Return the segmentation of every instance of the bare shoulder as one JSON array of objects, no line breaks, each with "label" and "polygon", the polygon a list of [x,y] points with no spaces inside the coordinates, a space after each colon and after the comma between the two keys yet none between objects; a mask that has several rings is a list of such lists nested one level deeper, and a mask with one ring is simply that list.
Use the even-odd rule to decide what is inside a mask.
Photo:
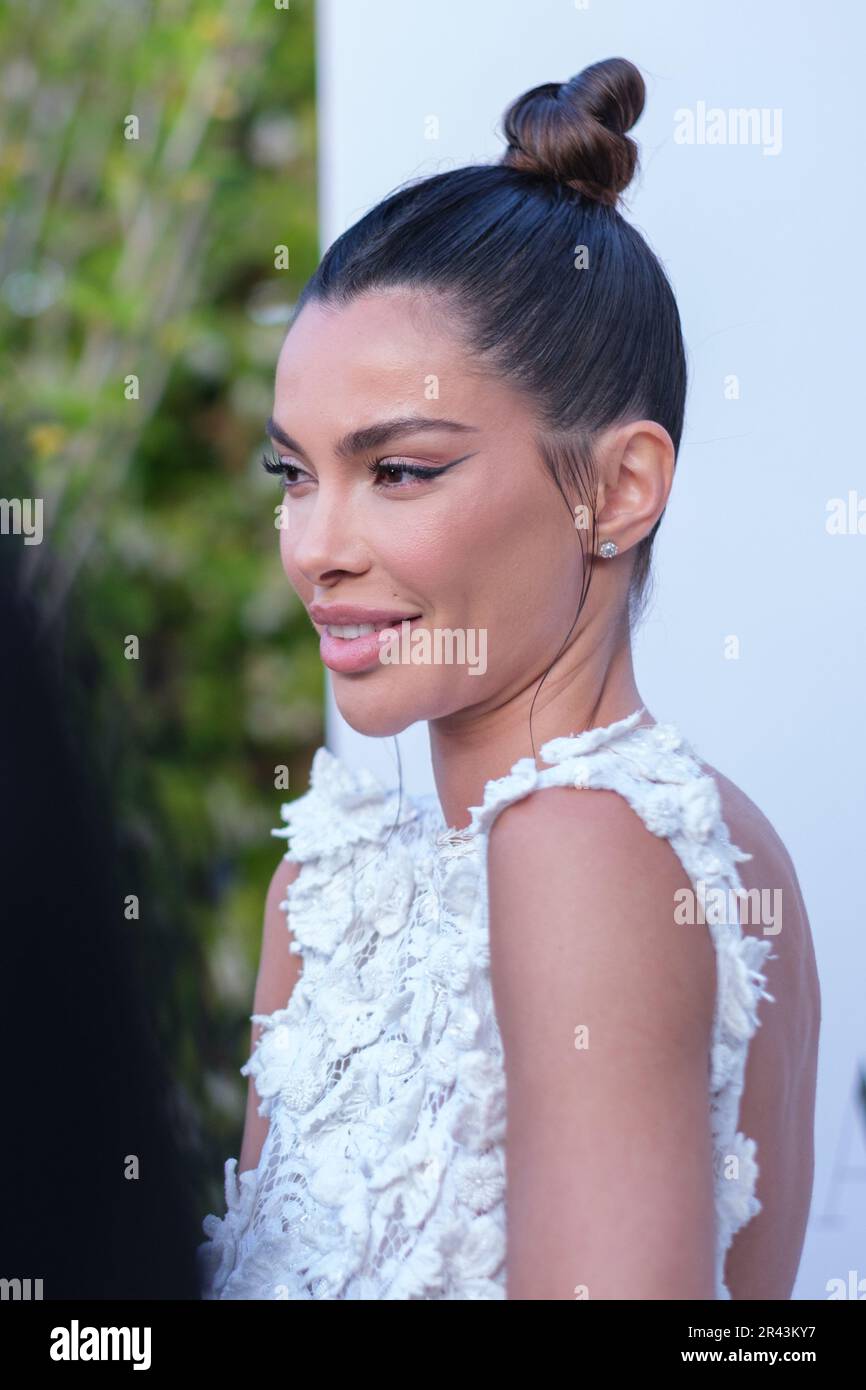
[{"label": "bare shoulder", "polygon": [[783,868],[799,889],[795,867],[787,848],[771,821],[750,797],[735,783],[717,769],[698,758],[701,770],[715,780],[719,789],[723,818],[730,832],[733,842],[753,854],[757,848],[768,863],[772,862],[779,868]]},{"label": "bare shoulder", "polygon": [[657,991],[657,1003],[682,1007],[667,1018],[709,1025],[714,1001],[714,951],[707,933],[684,932],[676,917],[677,894],[693,886],[670,842],[652,833],[622,795],[612,790],[550,786],[507,806],[495,820],[489,836],[488,864],[492,965],[501,987],[503,1005],[510,1005],[508,964],[514,959],[514,984],[526,999],[527,957],[533,957],[542,976],[567,961],[587,979],[586,966],[591,963],[597,986],[609,986],[624,1009],[641,997],[643,1015],[654,1001],[649,991]]},{"label": "bare shoulder", "polygon": [[506,1163],[508,1192],[509,1298],[573,1298],[575,1287],[587,1287],[591,1298],[712,1297],[714,1249],[711,1138],[708,1119],[708,1064],[715,997],[715,958],[710,933],[677,923],[674,894],[691,884],[670,842],[652,834],[621,794],[608,790],[547,787],[503,809],[490,830],[487,860],[492,992],[504,1049],[508,1112]]},{"label": "bare shoulder", "polygon": [[799,986],[812,996],[815,1009],[819,1007],[817,977],[809,916],[794,862],[786,845],[768,817],[740,787],[717,769],[701,760],[701,770],[716,781],[719,791],[723,819],[733,843],[752,857],[736,866],[743,886],[753,897],[741,918],[744,931],[773,937],[774,955],[768,966],[768,973],[787,976],[787,997],[791,998],[790,987],[799,976]]}]

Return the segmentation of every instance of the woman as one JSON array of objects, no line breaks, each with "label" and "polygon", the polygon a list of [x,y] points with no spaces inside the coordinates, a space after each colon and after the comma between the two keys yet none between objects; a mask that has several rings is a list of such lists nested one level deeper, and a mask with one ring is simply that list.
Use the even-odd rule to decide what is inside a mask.
[{"label": "woman", "polygon": [[268,470],[279,473],[286,495],[279,511],[282,565],[316,626],[341,713],[357,731],[384,738],[426,719],[438,795],[410,799],[319,749],[308,794],[282,808],[290,848],[270,884],[256,993],[248,1111],[239,1165],[226,1163],[226,1217],[207,1216],[200,1255],[203,1297],[306,1299],[788,1299],[794,1282],[810,1203],[819,995],[809,924],[792,863],[773,828],[739,788],[701,761],[674,727],[654,720],[635,685],[629,636],[646,600],[651,546],[668,500],[682,430],[686,374],[678,310],[661,264],[615,206],[635,170],[637,149],[626,133],[643,110],[644,84],[634,65],[615,58],[523,95],[506,113],[503,162],[442,173],[397,191],[336,241],[305,289],[277,365]]}]

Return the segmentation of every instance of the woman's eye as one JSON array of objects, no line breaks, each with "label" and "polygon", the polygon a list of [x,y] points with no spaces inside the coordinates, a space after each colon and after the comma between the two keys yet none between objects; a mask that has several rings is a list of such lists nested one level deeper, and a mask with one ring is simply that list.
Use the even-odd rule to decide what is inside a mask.
[{"label": "woman's eye", "polygon": [[[440,467],[422,467],[396,457],[392,460],[379,459],[366,462],[365,467],[373,477],[375,486],[384,491],[411,489],[413,478],[422,480],[433,478],[446,471],[451,465]],[[287,458],[272,453],[262,455],[262,464],[266,471],[279,476],[283,490],[292,491],[311,479],[310,475]]]},{"label": "woman's eye", "polygon": [[366,466],[378,479],[382,479],[385,487],[402,487],[406,485],[398,481],[400,477],[424,479],[435,476],[442,470],[434,468],[423,468],[398,459],[390,462],[378,460]]},{"label": "woman's eye", "polygon": [[293,490],[307,476],[298,466],[285,459],[272,454],[262,453],[262,464],[266,471],[280,476],[282,487],[287,490]]}]

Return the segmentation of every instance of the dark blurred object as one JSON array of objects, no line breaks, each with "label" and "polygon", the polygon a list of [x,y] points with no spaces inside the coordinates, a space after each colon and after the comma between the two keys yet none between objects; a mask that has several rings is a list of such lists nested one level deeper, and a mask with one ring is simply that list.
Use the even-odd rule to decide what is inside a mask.
[{"label": "dark blurred object", "polygon": [[[157,1046],[139,984],[133,935],[139,924],[124,917],[124,895],[135,888],[119,881],[120,852],[111,810],[112,800],[95,750],[99,732],[76,719],[74,737],[64,712],[71,693],[66,686],[58,642],[40,633],[35,606],[17,591],[22,538],[3,534],[0,545],[3,675],[0,684],[0,784],[2,791],[0,918],[3,926],[2,1010],[5,1130],[0,1171],[4,1210],[0,1238],[0,1279],[42,1280],[43,1299],[198,1299],[193,1249],[202,1238],[190,1167],[176,1138],[172,1081]],[[139,1177],[127,1178],[130,1154],[138,1160]]]}]

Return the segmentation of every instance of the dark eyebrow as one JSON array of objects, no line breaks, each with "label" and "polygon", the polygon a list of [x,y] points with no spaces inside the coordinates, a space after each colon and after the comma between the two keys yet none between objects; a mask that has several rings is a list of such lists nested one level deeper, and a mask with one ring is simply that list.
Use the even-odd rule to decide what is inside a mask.
[{"label": "dark eyebrow", "polygon": [[[355,457],[387,443],[394,438],[408,434],[434,430],[447,430],[460,433],[477,432],[478,427],[446,419],[418,416],[405,416],[371,425],[349,433],[337,443],[335,451],[340,458],[349,461]],[[285,447],[306,457],[305,451],[269,416],[266,426],[266,433]]]}]

